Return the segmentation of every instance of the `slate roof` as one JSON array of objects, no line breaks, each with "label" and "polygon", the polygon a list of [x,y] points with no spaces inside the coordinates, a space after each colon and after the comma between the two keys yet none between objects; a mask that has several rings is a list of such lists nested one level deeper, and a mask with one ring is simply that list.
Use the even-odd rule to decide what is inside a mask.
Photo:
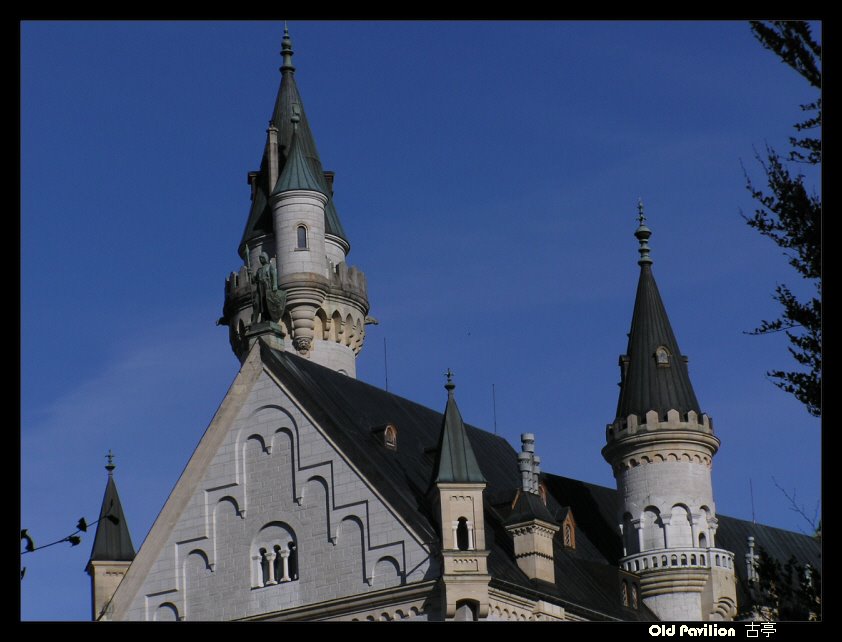
[{"label": "slate roof", "polygon": [[285,164],[280,174],[272,196],[291,190],[306,190],[318,192],[328,195],[322,181],[318,180],[314,174],[311,166],[304,157],[302,139],[295,131],[291,140],[291,148]]},{"label": "slate roof", "polygon": [[449,391],[436,454],[437,461],[432,470],[436,471],[435,482],[450,483],[484,483],[486,480],[480,469],[466,432],[464,423],[457,405],[453,391],[455,386],[449,381],[445,388]]},{"label": "slate roof", "polygon": [[[503,526],[523,508],[513,504],[521,484],[516,452],[504,438],[463,423],[478,466],[487,483],[485,493],[486,537],[491,585],[527,596],[539,596],[562,603],[566,610],[591,619],[656,620],[656,616],[642,603],[639,610],[623,607],[620,600],[620,580],[629,575],[617,567],[622,554],[621,539],[616,529],[617,490],[551,474],[540,475],[548,491],[546,511],[557,521],[570,509],[576,517],[576,549],[565,548],[560,537],[555,540],[556,585],[528,578],[516,564],[511,536]],[[287,352],[279,352],[261,343],[261,356],[264,363],[317,422],[422,539],[431,543],[439,540],[437,523],[427,493],[436,470],[436,453],[445,415]],[[807,536],[720,515],[716,545],[737,554],[736,572],[742,583],[745,579],[746,538],[750,533],[769,553],[785,562],[791,555],[821,570],[820,544]],[[397,428],[397,450],[385,448],[378,428],[390,423]]]},{"label": "slate roof", "polygon": [[[109,474],[91,554],[90,561],[132,561],[136,556],[113,476]],[[115,524],[107,515],[116,519],[118,523]]]},{"label": "slate roof", "polygon": [[[684,417],[689,410],[702,414],[689,377],[686,361],[681,353],[652,272],[651,262],[641,262],[640,273],[626,355],[621,358],[621,386],[616,417],[621,419],[633,414],[642,417],[647,411],[656,410],[663,421],[668,410],[675,409]],[[656,360],[656,351],[660,346],[668,350],[668,366],[659,365]],[[624,358],[628,359],[627,366],[622,365]]]},{"label": "slate roof", "polygon": [[519,492],[512,508],[511,514],[505,520],[505,525],[522,523],[536,519],[555,524],[556,521],[540,497],[534,493],[521,491]]}]

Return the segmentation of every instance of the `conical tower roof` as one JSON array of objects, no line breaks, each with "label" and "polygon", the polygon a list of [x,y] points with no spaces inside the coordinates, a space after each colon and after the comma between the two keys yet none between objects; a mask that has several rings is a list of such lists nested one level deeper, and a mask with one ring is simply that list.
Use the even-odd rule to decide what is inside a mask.
[{"label": "conical tower roof", "polygon": [[316,177],[312,170],[312,165],[308,162],[304,152],[303,138],[299,134],[297,130],[298,118],[294,115],[292,124],[296,127],[291,140],[289,154],[272,193],[273,196],[290,190],[305,190],[319,192],[327,196],[329,196],[323,185]]},{"label": "conical tower roof", "polygon": [[654,409],[662,420],[669,409],[676,409],[683,417],[690,410],[702,414],[689,377],[686,358],[682,356],[652,271],[652,261],[649,255],[648,240],[652,233],[644,224],[645,219],[641,202],[638,228],[635,234],[640,243],[640,273],[626,355],[621,357],[621,388],[617,410],[617,419],[633,414],[641,417]]},{"label": "conical tower roof", "polygon": [[466,431],[464,424],[453,393],[455,386],[452,382],[452,373],[448,370],[448,380],[445,387],[448,392],[448,396],[437,453],[437,460],[434,469],[436,475],[434,483],[485,483],[486,480],[479,466]]},{"label": "conical tower roof", "polygon": [[113,476],[113,471],[115,467],[112,462],[112,456],[109,452],[109,462],[106,466],[108,473],[108,479],[102,504],[91,554],[89,561],[132,561],[135,556],[135,550],[133,546]]}]

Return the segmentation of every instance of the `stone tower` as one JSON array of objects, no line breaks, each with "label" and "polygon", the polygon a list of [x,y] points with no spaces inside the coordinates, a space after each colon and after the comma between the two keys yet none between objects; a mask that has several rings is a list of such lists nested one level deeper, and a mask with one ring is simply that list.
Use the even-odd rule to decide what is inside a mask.
[{"label": "stone tower", "polygon": [[107,466],[108,477],[91,554],[86,570],[91,577],[92,597],[92,619],[96,621],[106,616],[113,595],[135,557],[135,553],[113,476],[114,467],[113,456],[109,451]]},{"label": "stone tower", "polygon": [[615,421],[607,426],[603,456],[613,468],[620,500],[617,517],[623,543],[622,568],[640,576],[641,595],[645,602],[662,620],[731,620],[737,612],[733,553],[716,547],[717,520],[711,481],[712,459],[721,442],[714,436],[712,419],[702,413],[689,378],[686,358],[681,354],[653,275],[648,243],[651,232],[645,225],[641,202],[638,227],[635,234],[640,244],[640,273],[626,355],[620,356],[621,387]]},{"label": "stone tower", "polygon": [[473,450],[453,393],[452,373],[448,370],[446,388],[448,396],[437,452],[437,460],[433,469],[435,477],[431,492],[433,505],[437,506],[441,529],[441,552],[443,560],[442,591],[442,613],[446,619],[475,620],[488,617],[489,608],[489,576],[487,562],[489,553],[485,539],[484,495],[486,480],[480,468]]},{"label": "stone tower", "polygon": [[282,43],[281,81],[269,126],[260,169],[247,174],[252,196],[250,210],[238,251],[244,265],[226,279],[223,313],[217,324],[229,326],[229,337],[233,351],[242,363],[258,336],[263,336],[273,347],[292,351],[327,367],[355,377],[355,360],[363,345],[369,308],[365,274],[345,261],[351,247],[339,219],[333,199],[333,172],[323,170],[295,80],[291,39],[285,27]]}]

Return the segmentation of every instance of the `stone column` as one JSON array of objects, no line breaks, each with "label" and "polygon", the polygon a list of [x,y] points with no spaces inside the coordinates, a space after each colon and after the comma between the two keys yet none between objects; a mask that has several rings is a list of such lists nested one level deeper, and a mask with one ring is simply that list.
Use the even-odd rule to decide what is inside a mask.
[{"label": "stone column", "polygon": [[289,563],[288,559],[290,554],[290,550],[281,548],[280,553],[282,560],[282,578],[279,580],[282,582],[290,582],[289,571]]},{"label": "stone column", "polygon": [[267,552],[266,557],[268,564],[268,572],[269,578],[265,585],[274,585],[278,583],[275,578],[274,569],[274,562],[276,555],[272,552]]}]

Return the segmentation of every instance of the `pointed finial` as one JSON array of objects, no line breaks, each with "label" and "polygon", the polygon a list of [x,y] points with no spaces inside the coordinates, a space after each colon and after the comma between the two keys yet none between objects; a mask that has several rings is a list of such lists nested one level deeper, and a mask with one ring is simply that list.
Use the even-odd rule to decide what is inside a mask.
[{"label": "pointed finial", "polygon": [[445,373],[447,381],[444,387],[450,393],[454,388],[455,390],[455,385],[452,380],[453,373],[449,367]]},{"label": "pointed finial", "polygon": [[653,263],[649,253],[648,239],[650,238],[652,232],[645,224],[646,216],[645,218],[642,198],[639,198],[638,205],[638,219],[639,225],[635,233],[640,245],[639,249],[640,257],[638,264],[642,266]]},{"label": "pointed finial", "polygon": [[286,21],[284,23],[284,34],[282,40],[282,48],[281,52],[282,58],[282,65],[279,70],[283,73],[287,71],[291,73],[295,71],[295,68],[292,63],[293,52],[291,39],[289,33]]},{"label": "pointed finial", "polygon": [[105,456],[108,461],[107,465],[105,467],[108,472],[109,476],[111,476],[116,466],[113,463],[114,455],[110,448],[106,456]]}]

